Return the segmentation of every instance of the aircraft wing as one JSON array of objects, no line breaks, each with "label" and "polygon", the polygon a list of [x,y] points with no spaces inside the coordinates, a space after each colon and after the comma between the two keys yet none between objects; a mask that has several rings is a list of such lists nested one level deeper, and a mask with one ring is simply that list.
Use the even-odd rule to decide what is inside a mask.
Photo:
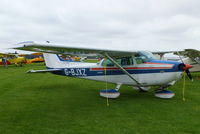
[{"label": "aircraft wing", "polygon": [[63,70],[60,69],[48,69],[44,70],[30,70],[25,73],[41,73],[54,72],[59,72]]},{"label": "aircraft wing", "polygon": [[130,56],[134,55],[137,51],[125,51],[105,49],[88,48],[84,47],[77,47],[62,45],[57,45],[48,43],[44,44],[32,42],[28,41],[30,42],[24,42],[17,44],[18,46],[13,49],[15,49],[31,51],[46,53],[64,54],[73,55],[91,54],[97,54],[104,55],[106,53],[111,56],[113,57]]},{"label": "aircraft wing", "polygon": [[[59,45],[54,45],[49,43],[45,44],[43,44],[32,42],[24,42],[17,44],[20,46],[13,48],[16,49],[32,51],[40,52],[44,53],[48,53],[65,54],[73,55],[86,54],[98,54],[106,57],[110,60],[118,67],[129,77],[135,82],[139,85],[142,85],[132,76],[120,65],[112,58],[116,57],[133,56],[138,52],[136,51],[126,51],[114,50],[92,48],[73,47],[69,46]],[[52,70],[47,69],[47,70],[36,70],[27,71],[31,73],[42,72],[48,72],[61,71],[59,70]]]},{"label": "aircraft wing", "polygon": [[4,56],[12,58],[17,57],[16,54],[10,54],[4,53],[0,53],[0,57],[6,57]]}]

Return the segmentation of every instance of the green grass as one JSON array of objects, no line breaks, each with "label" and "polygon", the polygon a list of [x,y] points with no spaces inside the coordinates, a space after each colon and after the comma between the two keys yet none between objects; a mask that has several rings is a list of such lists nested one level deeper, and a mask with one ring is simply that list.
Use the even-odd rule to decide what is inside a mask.
[{"label": "green grass", "polygon": [[86,59],[88,60],[84,60],[84,62],[95,63],[99,62],[98,59]]},{"label": "green grass", "polygon": [[[78,79],[54,75],[49,73],[45,74],[25,74],[26,71],[30,69],[42,69],[45,67],[40,64],[34,64],[32,65],[26,65],[23,67],[15,67],[13,66],[6,69],[0,66],[0,134],[91,134],[162,134],[200,134],[200,97],[199,74],[194,74],[195,78],[194,82],[186,81],[186,101],[182,102],[182,80],[178,81],[175,85],[168,89],[175,91],[176,95],[173,99],[165,100],[155,98],[153,89],[146,93],[140,93],[127,86],[123,86],[120,91],[122,95],[117,99],[113,100],[109,100],[109,108],[106,104],[106,99],[99,97],[99,90],[105,88],[105,83],[91,81],[82,79]],[[109,88],[114,87],[114,85],[109,84]]]}]

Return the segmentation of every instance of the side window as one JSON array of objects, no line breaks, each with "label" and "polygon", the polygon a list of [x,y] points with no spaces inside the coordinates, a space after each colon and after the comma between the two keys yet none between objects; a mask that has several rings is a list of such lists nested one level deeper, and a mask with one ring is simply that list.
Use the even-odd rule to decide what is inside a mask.
[{"label": "side window", "polygon": [[121,65],[122,59],[120,58],[115,60],[117,61],[116,62],[120,65]]},{"label": "side window", "polygon": [[121,61],[121,65],[124,66],[128,65],[128,62],[126,58],[122,58]]},{"label": "side window", "polygon": [[142,55],[139,53],[135,55],[135,60],[136,64],[141,64],[145,62],[146,58],[146,57]]},{"label": "side window", "polygon": [[122,58],[121,59],[121,64],[122,66],[133,65],[133,61],[132,57],[124,57]]},{"label": "side window", "polygon": [[[132,57],[124,57],[120,58],[114,59],[119,65],[124,66],[133,65],[134,64],[133,59]],[[108,59],[107,59],[102,62],[102,66],[106,66],[104,65],[109,66],[116,66]]]},{"label": "side window", "polygon": [[136,57],[135,59],[137,64],[141,64],[145,62],[144,61],[141,57]]},{"label": "side window", "polygon": [[124,66],[129,65],[129,60],[128,62],[127,58],[122,58],[121,61],[121,65]]},{"label": "side window", "polygon": [[114,64],[108,59],[107,59],[103,61],[102,66],[114,66]]}]

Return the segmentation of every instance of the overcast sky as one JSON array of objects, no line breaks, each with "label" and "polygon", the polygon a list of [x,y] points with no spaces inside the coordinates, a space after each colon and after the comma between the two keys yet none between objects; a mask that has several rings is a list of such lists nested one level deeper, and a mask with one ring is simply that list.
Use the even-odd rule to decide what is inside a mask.
[{"label": "overcast sky", "polygon": [[200,0],[0,0],[0,48],[4,48],[11,47],[15,44],[24,41],[30,41],[41,42],[50,41],[51,43],[72,46],[107,48],[121,49],[126,50],[150,50],[155,51],[174,50],[188,48],[200,49]]}]

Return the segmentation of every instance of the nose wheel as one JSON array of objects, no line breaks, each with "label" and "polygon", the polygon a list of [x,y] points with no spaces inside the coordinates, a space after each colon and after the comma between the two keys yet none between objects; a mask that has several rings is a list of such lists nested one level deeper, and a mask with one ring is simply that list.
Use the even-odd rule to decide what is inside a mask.
[{"label": "nose wheel", "polygon": [[169,86],[164,86],[166,87],[162,87],[156,90],[155,93],[155,97],[163,99],[169,99],[174,97],[175,95],[175,93],[169,90],[167,90],[163,89]]}]

